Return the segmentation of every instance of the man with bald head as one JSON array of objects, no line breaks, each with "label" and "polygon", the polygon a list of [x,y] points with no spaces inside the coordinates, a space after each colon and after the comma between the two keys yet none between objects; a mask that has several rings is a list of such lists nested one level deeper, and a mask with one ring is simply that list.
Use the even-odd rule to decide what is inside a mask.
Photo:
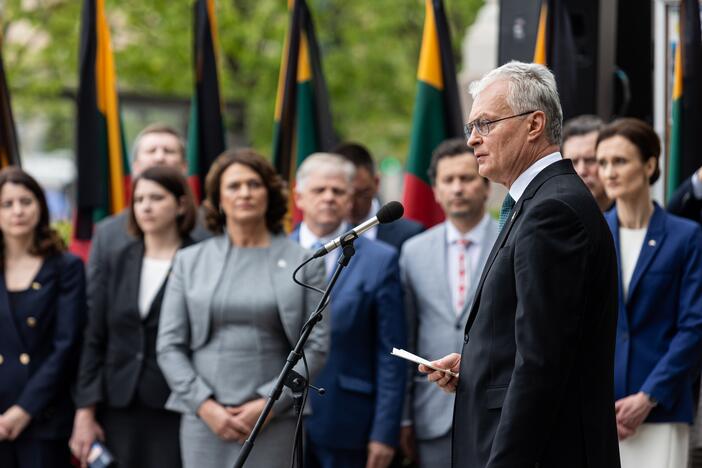
[{"label": "man with bald head", "polygon": [[461,354],[454,353],[434,362],[436,366],[454,371],[459,377],[419,366],[444,390],[456,393],[453,424],[452,457],[453,468],[514,468],[521,467],[616,468],[620,467],[614,407],[614,352],[618,305],[617,261],[611,234],[597,204],[568,159],[564,160],[559,151],[562,128],[562,112],[553,74],[542,65],[512,62],[492,71],[471,87],[474,101],[465,130],[468,145],[474,149],[481,175],[509,189],[500,213],[500,232],[484,267],[465,328]]}]

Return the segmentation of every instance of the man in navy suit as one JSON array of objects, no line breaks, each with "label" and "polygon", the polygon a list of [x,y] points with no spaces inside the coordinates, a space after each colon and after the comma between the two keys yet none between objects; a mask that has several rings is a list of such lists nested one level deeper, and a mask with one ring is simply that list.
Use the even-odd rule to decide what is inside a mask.
[{"label": "man in navy suit", "polygon": [[[353,183],[354,192],[351,213],[349,217],[350,223],[355,226],[374,216],[380,207],[378,196],[380,181],[373,158],[367,148],[360,144],[352,142],[345,142],[336,147],[332,152],[341,155],[355,166],[356,172]],[[402,218],[392,223],[382,224],[368,231],[364,234],[367,238],[380,240],[393,246],[399,251],[406,240],[423,231],[424,227],[418,222]]]},{"label": "man in navy suit", "polygon": [[[404,316],[397,251],[387,244],[362,237],[354,242],[356,253],[346,270],[341,275],[332,293],[331,310],[326,313],[325,320],[331,320],[331,347],[326,364],[314,384],[326,388],[326,394],[321,396],[313,392],[310,396],[313,414],[306,420],[307,440],[307,466],[314,468],[386,468],[392,460],[398,441],[406,374],[405,362],[390,355],[392,347],[403,347],[406,341]],[[350,214],[355,167],[339,155],[318,153],[308,157],[297,171],[295,202],[303,214],[303,222],[291,236],[304,247],[314,249],[345,232],[349,227],[344,221]],[[335,268],[339,253],[338,248],[324,257],[329,275]]]}]

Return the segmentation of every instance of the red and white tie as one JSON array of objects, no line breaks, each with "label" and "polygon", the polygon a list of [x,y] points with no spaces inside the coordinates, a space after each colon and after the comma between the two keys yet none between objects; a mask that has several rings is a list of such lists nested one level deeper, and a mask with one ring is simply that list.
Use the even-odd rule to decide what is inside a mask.
[{"label": "red and white tie", "polygon": [[467,286],[468,286],[468,273],[466,270],[466,251],[470,245],[470,241],[466,239],[460,239],[456,241],[458,248],[458,273],[457,286],[458,295],[457,293],[456,313],[460,314],[465,306]]}]

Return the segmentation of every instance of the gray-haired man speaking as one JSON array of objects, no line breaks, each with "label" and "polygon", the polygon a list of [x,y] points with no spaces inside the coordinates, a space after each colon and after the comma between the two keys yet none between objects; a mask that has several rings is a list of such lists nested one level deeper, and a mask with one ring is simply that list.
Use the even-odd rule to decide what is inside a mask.
[{"label": "gray-haired man speaking", "polygon": [[483,270],[465,330],[462,354],[451,354],[434,363],[461,373],[457,379],[440,372],[429,373],[429,378],[447,391],[456,391],[452,452],[453,467],[467,468],[516,468],[520,467],[589,468],[619,467],[613,396],[613,356],[617,310],[617,279],[615,249],[609,230],[591,194],[573,168],[571,161],[562,159],[558,146],[561,138],[562,113],[553,75],[544,66],[513,62],[492,71],[470,89],[475,99],[466,128],[467,139],[478,160],[480,174],[509,188],[501,213],[502,229]]}]

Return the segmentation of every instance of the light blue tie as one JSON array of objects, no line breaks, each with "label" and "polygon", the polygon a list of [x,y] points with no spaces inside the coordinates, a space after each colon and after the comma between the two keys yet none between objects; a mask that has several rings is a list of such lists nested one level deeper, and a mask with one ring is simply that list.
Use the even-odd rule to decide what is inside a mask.
[{"label": "light blue tie", "polygon": [[508,192],[504,199],[501,207],[499,219],[498,224],[499,231],[501,231],[505,224],[515,204],[514,200]]}]

